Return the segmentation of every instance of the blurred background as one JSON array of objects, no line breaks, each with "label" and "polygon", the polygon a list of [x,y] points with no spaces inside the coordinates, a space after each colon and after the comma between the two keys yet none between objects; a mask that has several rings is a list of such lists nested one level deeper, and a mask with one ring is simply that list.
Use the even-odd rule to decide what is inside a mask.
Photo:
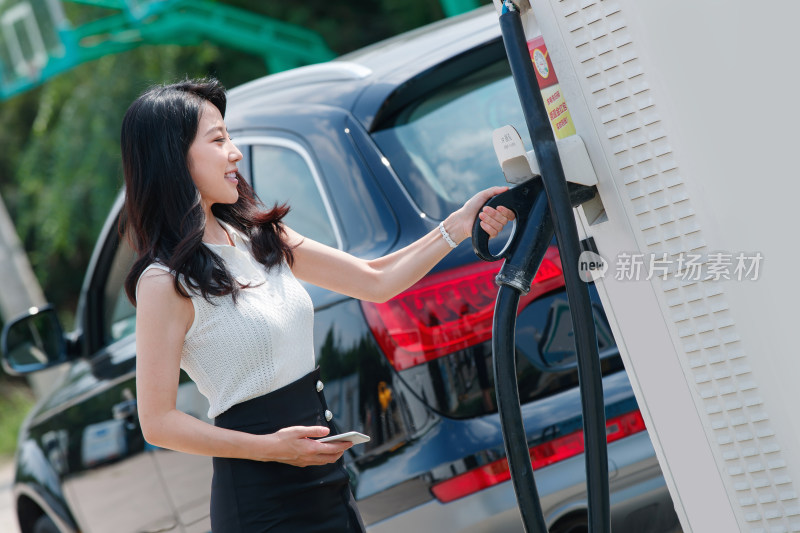
[{"label": "blurred background", "polygon": [[[270,73],[329,59],[413,28],[487,4],[490,0],[307,0],[303,2],[140,0],[0,0],[0,324],[34,305],[53,302],[67,331],[71,330],[75,308],[83,276],[96,238],[122,182],[119,143],[120,122],[129,104],[149,86],[186,77],[216,76],[228,89]],[[40,384],[6,375],[0,369],[0,464],[13,454],[19,426],[40,389],[47,387],[47,375]]]}]

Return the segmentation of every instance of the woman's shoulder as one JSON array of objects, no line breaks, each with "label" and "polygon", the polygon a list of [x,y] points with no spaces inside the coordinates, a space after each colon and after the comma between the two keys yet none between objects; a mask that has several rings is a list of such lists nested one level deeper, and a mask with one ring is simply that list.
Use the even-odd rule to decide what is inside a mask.
[{"label": "woman's shoulder", "polygon": [[136,290],[137,302],[139,299],[139,290],[143,287],[161,292],[167,288],[171,288],[174,293],[174,273],[170,268],[163,264],[155,261],[143,269],[137,281]]},{"label": "woman's shoulder", "polygon": [[142,273],[140,274],[140,278],[146,273],[152,270],[158,270],[169,273],[173,274],[173,271],[166,265],[158,261],[151,263],[143,269]]},{"label": "woman's shoulder", "polygon": [[141,283],[142,280],[148,278],[157,278],[170,279],[176,274],[169,267],[159,262],[153,262],[144,268],[139,276],[138,282]]},{"label": "woman's shoulder", "polygon": [[[184,334],[188,332],[194,320],[194,310],[192,301],[181,296],[175,287],[175,282],[174,272],[164,265],[157,263],[153,263],[145,268],[139,277],[136,290],[137,324],[141,317],[147,317],[146,321],[151,326],[149,330],[152,334],[154,326],[160,334],[170,328],[180,328]],[[137,336],[139,331],[137,326]]]}]

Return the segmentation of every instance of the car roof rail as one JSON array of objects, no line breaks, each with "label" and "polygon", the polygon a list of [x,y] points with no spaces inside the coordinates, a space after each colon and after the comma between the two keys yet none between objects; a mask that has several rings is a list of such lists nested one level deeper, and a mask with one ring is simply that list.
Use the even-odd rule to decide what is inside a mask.
[{"label": "car roof rail", "polygon": [[356,80],[363,79],[372,74],[372,69],[356,63],[344,61],[333,61],[324,63],[305,66],[263,77],[239,86],[228,91],[228,97],[243,101],[259,95],[266,91],[278,91],[288,88],[295,88],[299,85],[326,82]]}]

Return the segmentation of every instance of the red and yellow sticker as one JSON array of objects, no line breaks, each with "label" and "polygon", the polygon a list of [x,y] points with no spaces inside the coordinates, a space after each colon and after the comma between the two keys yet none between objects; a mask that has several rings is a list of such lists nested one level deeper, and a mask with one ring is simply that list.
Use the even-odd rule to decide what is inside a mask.
[{"label": "red and yellow sticker", "polygon": [[561,139],[576,133],[575,127],[559,85],[558,80],[542,35],[528,41],[528,48],[545,105],[556,138]]}]

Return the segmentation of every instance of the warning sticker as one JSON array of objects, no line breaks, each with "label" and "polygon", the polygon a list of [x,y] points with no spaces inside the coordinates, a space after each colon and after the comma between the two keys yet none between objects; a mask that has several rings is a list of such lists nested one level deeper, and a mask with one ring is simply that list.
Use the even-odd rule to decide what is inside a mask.
[{"label": "warning sticker", "polygon": [[528,47],[529,51],[541,92],[542,97],[556,138],[560,139],[577,133],[558,82],[556,74],[542,36],[540,36],[528,41]]}]

